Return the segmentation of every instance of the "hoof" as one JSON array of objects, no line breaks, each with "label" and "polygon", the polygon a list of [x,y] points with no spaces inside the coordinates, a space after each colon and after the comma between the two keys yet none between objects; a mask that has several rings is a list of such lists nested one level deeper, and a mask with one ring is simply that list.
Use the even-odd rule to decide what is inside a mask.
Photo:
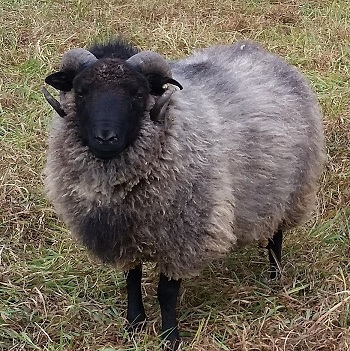
[{"label": "hoof", "polygon": [[164,342],[163,346],[163,350],[166,351],[178,351],[181,344],[181,340],[179,334],[178,328],[176,327],[170,331],[168,330],[162,333],[161,337],[163,338],[163,342]]},{"label": "hoof", "polygon": [[130,321],[129,318],[126,326],[126,328],[129,334],[134,334],[139,332],[143,330],[146,323],[146,316],[138,316],[138,317]]},{"label": "hoof", "polygon": [[181,343],[181,339],[177,339],[170,341],[171,340],[166,340],[164,343],[162,350],[165,351],[176,351],[180,350]]},{"label": "hoof", "polygon": [[269,273],[270,282],[271,281],[278,282],[281,278],[282,275],[281,272],[278,267],[272,267],[274,268],[270,268]]}]

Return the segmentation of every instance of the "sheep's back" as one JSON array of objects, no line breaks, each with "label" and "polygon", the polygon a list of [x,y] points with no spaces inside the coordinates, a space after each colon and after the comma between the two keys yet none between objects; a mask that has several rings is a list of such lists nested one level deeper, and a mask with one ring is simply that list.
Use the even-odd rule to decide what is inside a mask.
[{"label": "sheep's back", "polygon": [[[252,43],[243,42],[232,46],[219,46],[203,50],[188,58],[173,65],[174,77],[183,84],[184,90],[178,94],[176,106],[186,106],[178,112],[181,126],[179,133],[183,130],[189,140],[194,133],[204,148],[210,167],[215,167],[219,179],[214,189],[219,189],[221,173],[223,186],[229,191],[226,184],[230,184],[230,199],[226,204],[234,207],[234,219],[232,225],[238,244],[269,237],[279,228],[285,229],[295,226],[305,220],[314,207],[318,179],[320,175],[324,158],[321,113],[316,99],[310,87],[299,71],[280,58],[269,53]],[[222,198],[222,190],[212,191],[212,199]],[[203,179],[198,181],[204,181],[207,171],[203,171]],[[209,197],[206,201],[212,201]]]}]

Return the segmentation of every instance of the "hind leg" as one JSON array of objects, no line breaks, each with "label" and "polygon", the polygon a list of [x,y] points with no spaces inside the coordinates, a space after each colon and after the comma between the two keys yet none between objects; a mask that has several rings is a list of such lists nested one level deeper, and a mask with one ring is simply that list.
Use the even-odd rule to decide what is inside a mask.
[{"label": "hind leg", "polygon": [[283,237],[282,230],[278,230],[274,235],[272,239],[269,239],[267,247],[268,251],[270,266],[270,278],[273,279],[279,278],[281,274],[280,264],[281,262],[282,247],[282,243]]}]

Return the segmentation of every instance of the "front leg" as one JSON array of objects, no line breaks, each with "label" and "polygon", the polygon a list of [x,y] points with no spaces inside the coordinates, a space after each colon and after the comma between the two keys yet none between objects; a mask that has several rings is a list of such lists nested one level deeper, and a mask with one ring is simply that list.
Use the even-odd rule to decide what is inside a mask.
[{"label": "front leg", "polygon": [[145,311],[142,299],[141,283],[142,273],[141,264],[133,269],[129,270],[126,277],[127,291],[127,299],[128,303],[127,308],[127,313],[128,329],[133,332],[141,327],[146,319]]},{"label": "front leg", "polygon": [[180,339],[177,324],[176,315],[176,311],[177,299],[181,282],[181,280],[177,280],[169,279],[163,274],[161,273],[158,288],[158,299],[160,304],[162,321],[162,336],[165,340],[169,342],[171,350],[177,350],[180,343]]}]

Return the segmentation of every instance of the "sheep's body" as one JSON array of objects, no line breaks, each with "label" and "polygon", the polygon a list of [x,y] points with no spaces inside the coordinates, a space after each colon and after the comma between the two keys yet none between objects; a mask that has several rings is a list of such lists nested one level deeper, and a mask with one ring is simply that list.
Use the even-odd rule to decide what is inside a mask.
[{"label": "sheep's body", "polygon": [[146,111],[138,138],[115,159],[104,161],[94,157],[80,141],[75,120],[74,93],[66,93],[62,105],[68,113],[65,118],[55,117],[51,131],[45,180],[48,196],[73,233],[92,251],[105,261],[114,263],[126,270],[143,261],[153,261],[167,277],[176,279],[196,274],[209,262],[229,252],[233,247],[272,237],[276,230],[290,228],[302,222],[314,207],[317,185],[324,157],[321,115],[315,96],[299,72],[279,58],[250,43],[240,43],[230,46],[218,46],[201,51],[186,59],[171,63],[173,77],[183,85],[184,89],[175,93],[171,98],[164,126],[151,121]]}]

